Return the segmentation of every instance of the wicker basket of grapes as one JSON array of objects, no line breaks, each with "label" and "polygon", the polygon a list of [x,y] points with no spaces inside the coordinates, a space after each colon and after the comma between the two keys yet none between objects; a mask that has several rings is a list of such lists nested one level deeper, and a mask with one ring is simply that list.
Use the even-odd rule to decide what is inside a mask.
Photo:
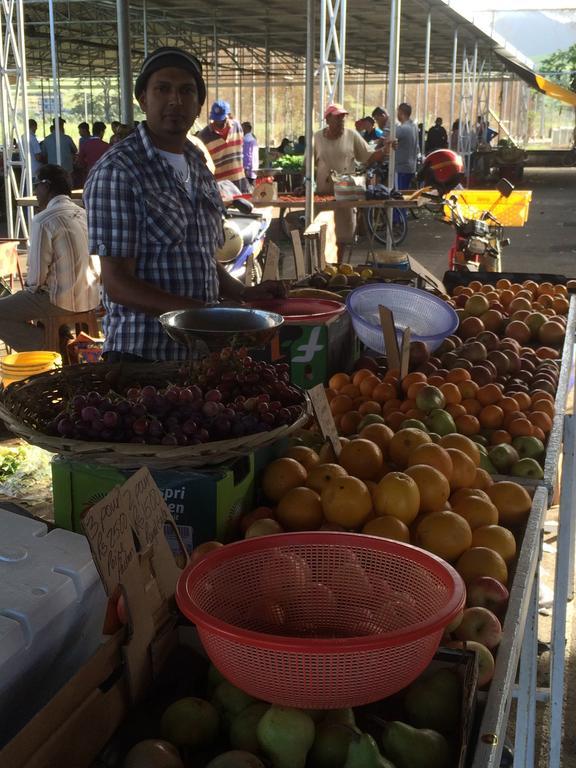
[{"label": "wicker basket of grapes", "polygon": [[53,452],[122,467],[148,465],[156,467],[202,466],[224,462],[275,441],[302,427],[310,416],[305,392],[289,383],[289,370],[286,364],[272,364],[253,360],[246,350],[226,348],[198,362],[188,363],[167,362],[147,365],[132,363],[70,366],[12,384],[0,393],[0,416],[10,430],[30,443]]}]

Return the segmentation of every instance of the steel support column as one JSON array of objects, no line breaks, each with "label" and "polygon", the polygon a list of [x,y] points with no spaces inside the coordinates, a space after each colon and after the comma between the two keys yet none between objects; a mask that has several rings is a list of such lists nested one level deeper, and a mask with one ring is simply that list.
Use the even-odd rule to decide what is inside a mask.
[{"label": "steel support column", "polygon": [[213,61],[214,83],[214,89],[215,93],[214,100],[219,100],[219,55],[218,44],[217,29],[216,22],[214,22],[213,27]]},{"label": "steel support column", "polygon": [[429,84],[430,58],[431,35],[432,17],[430,11],[427,16],[425,43],[424,81],[423,112],[422,123],[423,121],[423,128],[421,138],[421,144],[420,151],[424,155],[425,134],[428,123],[428,106]]},{"label": "steel support column", "polygon": [[129,0],[117,0],[116,6],[117,10],[118,50],[120,97],[121,122],[129,126],[133,124],[134,119],[133,100],[133,87],[131,53],[131,44],[129,10]]},{"label": "steel support column", "polygon": [[[8,237],[28,237],[28,227],[23,208],[15,206],[14,198],[23,196],[31,190],[31,170],[29,142],[26,62],[24,32],[24,16],[22,0],[1,0],[0,11],[1,46],[0,51],[0,100],[2,127],[3,163],[5,186],[5,199]],[[30,208],[30,219],[33,212]]]},{"label": "steel support column", "polygon": [[146,58],[148,55],[148,32],[147,25],[148,27],[147,12],[147,0],[142,0],[142,6],[143,28],[143,37],[144,57]]},{"label": "steel support column", "polygon": [[320,126],[323,125],[323,113],[326,106],[337,99],[344,103],[344,80],[346,36],[346,22],[347,0],[321,0],[320,7],[320,41],[319,86]]},{"label": "steel support column", "polygon": [[[304,133],[306,138],[305,149],[305,220],[306,226],[310,225],[314,218],[314,152],[313,148],[314,102],[314,90],[315,48],[314,42],[315,30],[315,0],[307,0],[307,29],[306,52],[305,95],[305,129]],[[322,113],[322,102],[320,106]]]},{"label": "steel support column", "polygon": [[455,119],[455,103],[456,83],[457,65],[458,43],[458,28],[454,28],[453,41],[452,64],[451,82],[450,103],[450,114],[449,123],[450,123],[448,131],[450,132]]},{"label": "steel support column", "polygon": [[55,140],[56,155],[57,163],[61,165],[61,148],[59,122],[61,113],[60,94],[58,73],[57,52],[55,33],[54,15],[53,0],[49,0],[49,15],[50,33],[51,55],[52,77],[52,110]]},{"label": "steel support column", "polygon": [[265,98],[264,102],[265,142],[265,166],[268,167],[270,162],[269,152],[270,146],[270,70],[270,52],[268,35],[268,31],[266,31],[265,48]]},{"label": "steel support column", "polygon": [[[396,113],[398,78],[402,0],[391,0],[388,81],[388,92],[387,109],[390,116],[390,139],[394,141],[396,133],[396,121],[394,117]],[[387,250],[392,250],[393,246],[392,228],[393,218],[393,209],[387,209],[387,231],[386,244]],[[388,178],[388,185],[391,190],[395,185],[395,154],[392,150],[389,157]]]}]

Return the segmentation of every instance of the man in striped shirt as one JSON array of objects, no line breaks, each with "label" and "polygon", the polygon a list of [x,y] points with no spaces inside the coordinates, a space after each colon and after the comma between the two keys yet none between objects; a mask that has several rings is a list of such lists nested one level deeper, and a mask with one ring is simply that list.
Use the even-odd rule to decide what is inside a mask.
[{"label": "man in striped shirt", "polygon": [[227,101],[222,99],[213,103],[210,112],[210,123],[198,135],[208,149],[216,167],[215,177],[218,182],[227,180],[232,182],[244,193],[250,192],[250,185],[246,178],[244,169],[243,156],[244,133],[241,124],[230,116],[230,106]]}]

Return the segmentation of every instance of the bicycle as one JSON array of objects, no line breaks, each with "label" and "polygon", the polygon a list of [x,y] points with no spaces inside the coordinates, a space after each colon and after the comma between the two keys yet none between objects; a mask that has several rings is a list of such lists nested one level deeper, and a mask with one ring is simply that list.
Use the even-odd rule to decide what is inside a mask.
[{"label": "bicycle", "polygon": [[[387,244],[387,238],[391,226],[392,246],[397,247],[403,243],[407,235],[408,227],[406,212],[398,208],[392,208],[392,221],[391,225],[387,214],[390,209],[376,206],[363,209],[364,220],[367,228],[372,238],[385,245]],[[388,164],[379,164],[368,169],[366,173],[366,177],[368,186],[374,186],[378,184],[384,184],[388,177]]]}]

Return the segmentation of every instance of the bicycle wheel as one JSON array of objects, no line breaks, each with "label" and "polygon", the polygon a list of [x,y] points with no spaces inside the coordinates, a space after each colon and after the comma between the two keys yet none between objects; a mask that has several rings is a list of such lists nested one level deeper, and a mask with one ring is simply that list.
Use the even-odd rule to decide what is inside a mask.
[{"label": "bicycle wheel", "polygon": [[[366,219],[368,228],[372,236],[381,243],[386,245],[388,229],[387,209],[380,207],[371,207],[366,210]],[[392,243],[395,248],[405,240],[407,233],[407,220],[401,209],[394,208],[392,211]]]}]

